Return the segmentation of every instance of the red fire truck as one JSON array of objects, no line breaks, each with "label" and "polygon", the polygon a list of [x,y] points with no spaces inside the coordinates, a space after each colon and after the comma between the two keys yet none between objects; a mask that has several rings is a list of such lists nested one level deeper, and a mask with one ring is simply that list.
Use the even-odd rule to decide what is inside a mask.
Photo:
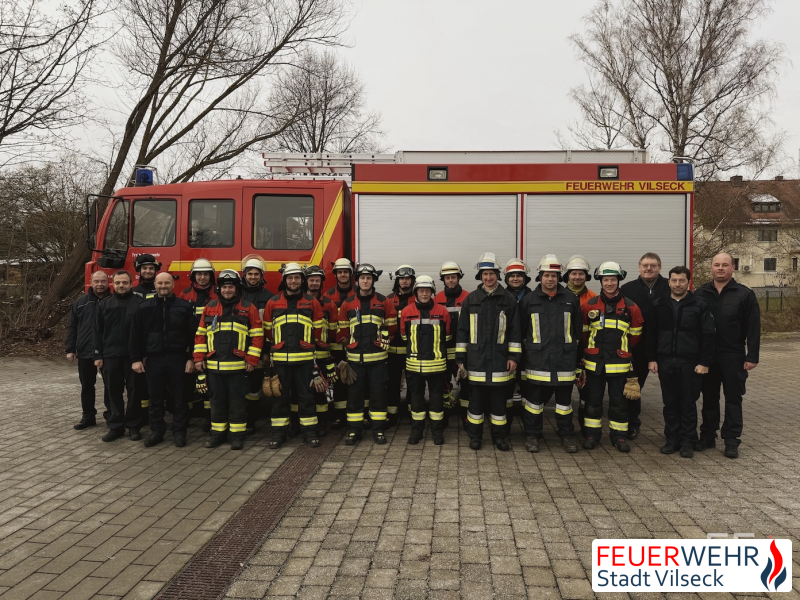
[{"label": "red fire truck", "polygon": [[[412,264],[418,273],[436,277],[442,261],[456,260],[468,276],[462,282],[468,290],[477,285],[470,272],[482,252],[493,251],[502,263],[516,256],[528,262],[533,271],[541,256],[553,252],[563,261],[573,254],[583,254],[594,268],[603,260],[615,260],[635,276],[639,256],[648,251],[659,253],[665,268],[692,262],[693,169],[690,163],[649,164],[644,150],[621,151],[483,152],[400,152],[390,155],[264,154],[265,178],[152,185],[152,170],[137,169],[136,184],[119,190],[108,202],[103,216],[96,215],[96,202],[87,209],[92,257],[85,270],[87,288],[92,273],[100,268],[110,274],[121,268],[133,272],[133,258],[142,253],[152,253],[177,280],[176,289],[187,287],[190,264],[198,257],[210,258],[217,270],[228,268],[240,270],[242,257],[256,252],[267,262],[267,287],[277,289],[281,263],[317,264],[329,271],[332,262],[342,256],[391,272],[401,264]],[[385,275],[377,287],[385,293],[392,285]]]}]

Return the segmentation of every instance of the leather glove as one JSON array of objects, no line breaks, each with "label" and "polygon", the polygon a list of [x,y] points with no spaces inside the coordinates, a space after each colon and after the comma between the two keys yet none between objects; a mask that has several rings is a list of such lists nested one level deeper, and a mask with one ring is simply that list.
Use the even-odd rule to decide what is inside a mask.
[{"label": "leather glove", "polygon": [[468,373],[464,365],[459,363],[458,368],[457,374],[456,376],[456,380],[468,379]]},{"label": "leather glove", "polygon": [[272,397],[272,388],[269,374],[268,376],[266,373],[262,382],[262,392],[265,397]]},{"label": "leather glove", "polygon": [[357,375],[350,365],[346,361],[342,361],[337,365],[337,369],[339,373],[339,377],[341,382],[347,385],[351,385],[357,381]]},{"label": "leather glove", "polygon": [[387,330],[382,329],[380,332],[380,335],[378,339],[374,341],[375,345],[383,350],[388,350],[390,345],[390,338]]},{"label": "leather glove", "polygon": [[327,380],[329,385],[332,385],[337,382],[339,378],[337,373],[336,366],[333,361],[329,361],[324,364],[325,372],[325,377]]},{"label": "leather glove", "polygon": [[282,393],[282,386],[279,378],[277,374],[270,377],[270,382],[272,397],[279,398]]},{"label": "leather glove", "polygon": [[587,375],[585,370],[581,369],[576,369],[576,378],[575,383],[578,389],[583,389],[586,384]]},{"label": "leather glove", "polygon": [[327,389],[327,383],[317,367],[315,367],[312,373],[312,379],[309,385],[318,393],[324,393]]},{"label": "leather glove", "polygon": [[208,394],[208,388],[207,381],[205,373],[202,373],[197,376],[196,383],[196,392],[200,394]]},{"label": "leather glove", "polygon": [[623,393],[626,398],[630,400],[641,400],[641,389],[638,382],[638,378],[632,377],[627,379],[627,381],[624,387]]}]

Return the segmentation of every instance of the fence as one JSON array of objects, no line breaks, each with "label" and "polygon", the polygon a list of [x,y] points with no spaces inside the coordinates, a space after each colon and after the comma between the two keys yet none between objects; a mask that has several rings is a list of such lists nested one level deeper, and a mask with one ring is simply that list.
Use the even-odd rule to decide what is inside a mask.
[{"label": "fence", "polygon": [[800,297],[793,288],[754,288],[753,291],[758,299],[762,311],[779,311],[800,308]]}]

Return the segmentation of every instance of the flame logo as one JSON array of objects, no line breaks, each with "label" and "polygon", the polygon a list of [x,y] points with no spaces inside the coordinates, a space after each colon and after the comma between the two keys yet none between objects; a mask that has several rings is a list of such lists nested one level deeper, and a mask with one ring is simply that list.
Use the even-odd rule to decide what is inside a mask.
[{"label": "flame logo", "polygon": [[769,547],[773,558],[768,558],[767,565],[761,575],[761,580],[767,590],[771,591],[770,584],[773,584],[773,590],[778,592],[778,589],[785,580],[787,576],[787,572],[784,564],[782,555],[778,549],[774,539]]}]

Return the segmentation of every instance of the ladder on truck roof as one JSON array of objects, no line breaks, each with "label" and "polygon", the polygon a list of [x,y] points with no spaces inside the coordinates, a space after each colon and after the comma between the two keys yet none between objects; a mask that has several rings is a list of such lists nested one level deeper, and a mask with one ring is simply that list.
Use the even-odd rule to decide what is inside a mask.
[{"label": "ladder on truck roof", "polygon": [[262,152],[263,163],[270,175],[285,176],[337,178],[350,178],[352,164],[517,164],[554,163],[603,163],[620,164],[648,162],[649,158],[647,151],[642,149],[627,149],[623,150],[574,150],[532,151],[400,151],[382,154],[334,153],[322,152],[316,153]]}]

